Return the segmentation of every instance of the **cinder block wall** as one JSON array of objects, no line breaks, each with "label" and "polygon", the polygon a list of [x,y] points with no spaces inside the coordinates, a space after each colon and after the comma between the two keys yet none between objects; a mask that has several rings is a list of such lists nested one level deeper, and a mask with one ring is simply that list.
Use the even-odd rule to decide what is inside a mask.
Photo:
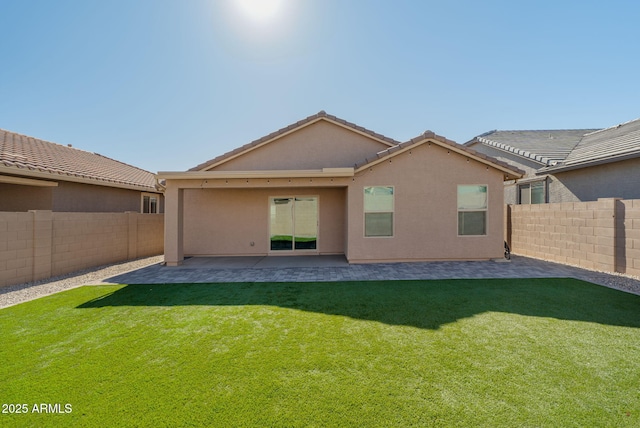
[{"label": "cinder block wall", "polygon": [[0,212],[0,286],[15,283],[20,283],[30,281],[33,275],[34,239],[34,217],[32,213],[24,212]]},{"label": "cinder block wall", "polygon": [[162,254],[164,238],[164,214],[116,213],[53,213],[49,211],[31,211],[26,213],[16,213],[0,212],[0,286],[16,284],[44,279],[92,267],[149,256]]},{"label": "cinder block wall", "polygon": [[128,214],[118,213],[55,213],[53,217],[52,264],[52,276],[60,275],[98,265],[123,261],[128,259]]},{"label": "cinder block wall", "polygon": [[512,205],[508,207],[507,228],[510,232],[511,251],[516,254],[592,269],[636,275],[640,274],[640,200],[631,200],[623,201],[616,198],[604,198],[594,202],[579,202],[524,205]]},{"label": "cinder block wall", "polygon": [[616,238],[617,264],[617,271],[621,273],[625,273],[636,276],[640,276],[640,200],[623,200],[617,201],[616,210],[616,218],[617,234]]},{"label": "cinder block wall", "polygon": [[137,222],[137,239],[136,241],[137,249],[136,253],[138,257],[144,257],[162,254],[164,250],[164,214],[143,214],[136,216]]}]

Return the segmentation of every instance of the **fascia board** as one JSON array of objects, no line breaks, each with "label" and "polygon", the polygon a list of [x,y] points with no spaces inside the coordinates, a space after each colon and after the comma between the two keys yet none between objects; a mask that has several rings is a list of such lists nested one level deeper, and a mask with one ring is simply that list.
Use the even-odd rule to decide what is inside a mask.
[{"label": "fascia board", "polygon": [[40,180],[11,176],[0,175],[0,183],[10,184],[31,186],[38,187],[57,187],[58,183],[54,181]]},{"label": "fascia board", "polygon": [[238,171],[191,171],[183,172],[161,171],[157,174],[159,179],[172,180],[211,179],[239,179],[250,178],[255,179],[264,178],[268,179],[285,178],[291,178],[350,177],[354,177],[354,168],[325,168],[314,170],[292,170]]},{"label": "fascia board", "polygon": [[57,174],[48,172],[10,167],[0,166],[0,174],[5,174],[28,177],[31,178],[52,180],[63,181],[94,185],[140,191],[144,191],[154,193],[158,193],[155,188],[138,185],[106,181],[64,174]]}]

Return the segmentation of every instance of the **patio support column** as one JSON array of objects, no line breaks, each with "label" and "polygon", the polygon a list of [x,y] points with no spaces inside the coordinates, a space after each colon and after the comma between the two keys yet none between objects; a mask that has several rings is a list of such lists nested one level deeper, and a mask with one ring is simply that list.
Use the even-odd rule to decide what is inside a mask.
[{"label": "patio support column", "polygon": [[168,182],[165,194],[165,239],[164,252],[165,262],[167,266],[176,266],[181,265],[184,259],[183,242],[183,190],[175,185],[170,185]]}]

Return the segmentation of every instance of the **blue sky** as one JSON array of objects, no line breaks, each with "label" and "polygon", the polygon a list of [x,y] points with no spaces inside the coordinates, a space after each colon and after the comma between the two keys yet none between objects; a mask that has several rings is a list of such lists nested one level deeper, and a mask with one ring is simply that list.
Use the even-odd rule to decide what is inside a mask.
[{"label": "blue sky", "polygon": [[0,39],[0,128],[99,153],[151,171],[184,170],[322,110],[403,142],[428,129],[460,143],[492,129],[561,129],[606,127],[640,117],[639,1],[555,1],[284,0],[270,19],[257,20],[242,11],[237,0],[0,0],[3,33]]}]

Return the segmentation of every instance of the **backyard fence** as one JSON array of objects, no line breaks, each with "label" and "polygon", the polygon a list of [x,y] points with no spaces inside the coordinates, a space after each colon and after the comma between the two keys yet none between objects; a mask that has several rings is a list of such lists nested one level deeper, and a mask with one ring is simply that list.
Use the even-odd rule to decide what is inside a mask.
[{"label": "backyard fence", "polygon": [[639,276],[640,272],[640,200],[625,200],[614,198],[606,198],[591,202],[584,202],[520,205],[509,205],[506,210],[506,235],[513,253],[526,256],[608,272],[615,272]]},{"label": "backyard fence", "polygon": [[162,254],[164,242],[164,214],[142,214],[134,212],[120,213],[74,213],[43,211],[30,211],[28,212],[0,212],[0,287],[20,283],[35,281],[92,267],[150,256]]}]

